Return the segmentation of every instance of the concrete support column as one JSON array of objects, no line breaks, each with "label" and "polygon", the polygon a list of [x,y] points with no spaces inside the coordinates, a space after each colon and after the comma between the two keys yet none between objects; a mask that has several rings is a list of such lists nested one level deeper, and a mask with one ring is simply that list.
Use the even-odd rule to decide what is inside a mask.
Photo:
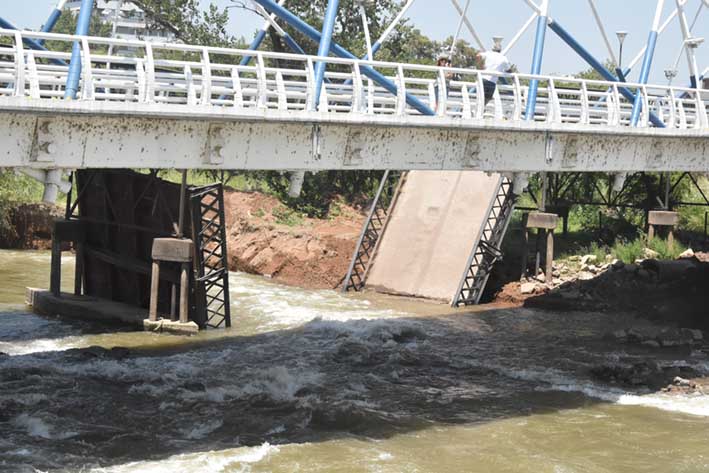
[{"label": "concrete support column", "polygon": [[151,277],[151,290],[150,295],[149,316],[149,320],[154,322],[157,321],[158,294],[159,286],[159,280],[160,266],[158,261],[154,260],[152,264]]},{"label": "concrete support column", "polygon": [[42,199],[44,203],[55,204],[59,194],[60,189],[59,184],[62,179],[62,171],[57,169],[47,170],[45,179],[43,197]]}]

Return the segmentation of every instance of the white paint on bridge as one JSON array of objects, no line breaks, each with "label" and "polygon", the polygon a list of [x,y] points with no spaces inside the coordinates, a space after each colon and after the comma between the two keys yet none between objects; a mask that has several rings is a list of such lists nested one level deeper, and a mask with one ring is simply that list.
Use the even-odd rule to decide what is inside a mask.
[{"label": "white paint on bridge", "polygon": [[[482,81],[489,76],[482,71],[217,48],[2,30],[0,36],[10,37],[15,45],[0,51],[0,158],[4,167],[61,168],[181,168],[310,170],[333,169],[420,169],[528,172],[547,171],[589,171],[622,172],[646,170],[709,172],[709,91],[693,89],[506,73],[491,103],[485,104]],[[79,101],[62,101],[68,70],[69,53],[28,50],[22,43],[27,38],[81,43],[83,67]],[[307,111],[314,98],[313,64],[327,62],[326,82],[318,112]],[[534,78],[541,82],[534,120],[524,120],[528,89],[526,83]],[[630,126],[633,102],[625,96],[639,93],[643,104],[639,126]],[[375,70],[392,83],[369,81],[363,74]],[[255,57],[252,66],[236,65],[246,55]],[[652,127],[652,115],[664,123],[665,128]]]}]

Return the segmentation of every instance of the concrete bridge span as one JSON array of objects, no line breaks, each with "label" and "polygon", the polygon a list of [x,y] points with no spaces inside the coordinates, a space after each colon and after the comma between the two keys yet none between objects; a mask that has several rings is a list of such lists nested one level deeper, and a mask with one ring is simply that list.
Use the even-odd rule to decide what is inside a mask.
[{"label": "concrete bridge span", "polygon": [[[4,30],[0,34],[15,44],[0,51],[0,154],[3,166],[49,169],[107,168],[258,169],[300,170],[347,169],[466,170],[519,172],[562,171],[709,171],[709,92],[699,89],[524,74],[499,74],[501,81],[491,102],[485,99],[482,83],[489,74],[485,71],[186,45]],[[23,44],[29,40],[47,40],[81,44],[82,70],[77,100],[57,100],[65,94],[71,53],[31,50]],[[316,87],[313,65],[326,64],[323,88]],[[531,82],[536,84],[535,101],[529,100]],[[238,64],[245,57],[254,57],[253,65]],[[110,50],[132,50],[132,55],[105,52]]]},{"label": "concrete bridge span", "polygon": [[526,172],[630,172],[643,170],[709,172],[709,132],[701,130],[634,129],[617,127],[569,126],[522,122],[464,121],[452,118],[432,124],[427,117],[408,117],[405,123],[391,118],[331,115],[315,112],[292,117],[286,111],[214,112],[174,106],[132,104],[129,108],[109,102],[84,102],[40,101],[24,98],[0,97],[0,153],[3,167],[56,168],[130,168],[322,170],[337,169],[464,170]]}]

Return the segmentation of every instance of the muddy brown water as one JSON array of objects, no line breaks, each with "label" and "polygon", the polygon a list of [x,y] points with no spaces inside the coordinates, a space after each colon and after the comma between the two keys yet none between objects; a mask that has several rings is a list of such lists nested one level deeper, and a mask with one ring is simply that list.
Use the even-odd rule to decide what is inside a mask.
[{"label": "muddy brown water", "polygon": [[[0,411],[0,471],[23,472],[516,472],[709,472],[709,398],[702,396],[675,397],[602,385],[589,378],[589,367],[602,363],[630,364],[653,357],[661,364],[687,365],[709,374],[709,360],[702,350],[658,354],[605,342],[603,333],[635,322],[627,315],[580,312],[564,314],[526,309],[502,309],[472,313],[427,303],[372,295],[345,296],[333,291],[309,291],[276,285],[262,278],[233,273],[231,280],[234,328],[228,331],[211,331],[189,338],[146,333],[31,315],[23,305],[24,287],[48,285],[48,253],[0,251],[0,353]],[[88,346],[127,347],[129,351],[83,350]],[[71,287],[71,259],[66,258],[64,283]]]}]

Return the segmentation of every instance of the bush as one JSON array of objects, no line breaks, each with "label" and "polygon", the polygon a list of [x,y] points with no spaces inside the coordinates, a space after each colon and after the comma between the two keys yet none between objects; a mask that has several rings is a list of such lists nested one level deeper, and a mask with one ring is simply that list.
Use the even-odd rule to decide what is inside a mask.
[{"label": "bush", "polygon": [[649,248],[658,254],[657,259],[666,260],[676,259],[680,254],[684,252],[687,248],[676,240],[673,247],[670,248],[666,239],[656,237],[650,240],[642,233],[638,233],[637,237],[631,240],[619,239],[616,243],[611,246],[600,245],[595,242],[587,246],[580,249],[579,254],[588,255],[595,255],[598,262],[603,263],[608,255],[625,263],[634,263],[636,260],[645,258],[645,250]]},{"label": "bush", "polygon": [[[290,208],[311,217],[320,218],[327,216],[331,208],[331,203],[342,197],[348,203],[363,203],[372,198],[375,194],[383,174],[383,171],[325,171],[314,173],[307,173],[301,195],[296,198],[289,197],[288,192],[290,184],[289,174],[270,171],[261,173],[261,177],[271,192]],[[338,206],[332,206],[334,210]]]},{"label": "bush", "polygon": [[43,189],[42,184],[31,178],[21,174],[16,173],[11,170],[0,171],[0,240],[6,241],[15,237],[15,232],[11,220],[11,213],[13,208],[21,203],[26,203],[37,202],[41,200]]},{"label": "bush", "polygon": [[272,214],[276,220],[276,223],[292,227],[300,225],[303,221],[303,217],[295,211],[287,207],[283,206],[282,207],[278,207],[272,210]]},{"label": "bush", "polygon": [[630,241],[619,241],[612,249],[611,253],[614,258],[628,264],[633,263],[638,259],[643,258],[645,247],[646,249],[645,238],[639,237],[637,239]]}]

